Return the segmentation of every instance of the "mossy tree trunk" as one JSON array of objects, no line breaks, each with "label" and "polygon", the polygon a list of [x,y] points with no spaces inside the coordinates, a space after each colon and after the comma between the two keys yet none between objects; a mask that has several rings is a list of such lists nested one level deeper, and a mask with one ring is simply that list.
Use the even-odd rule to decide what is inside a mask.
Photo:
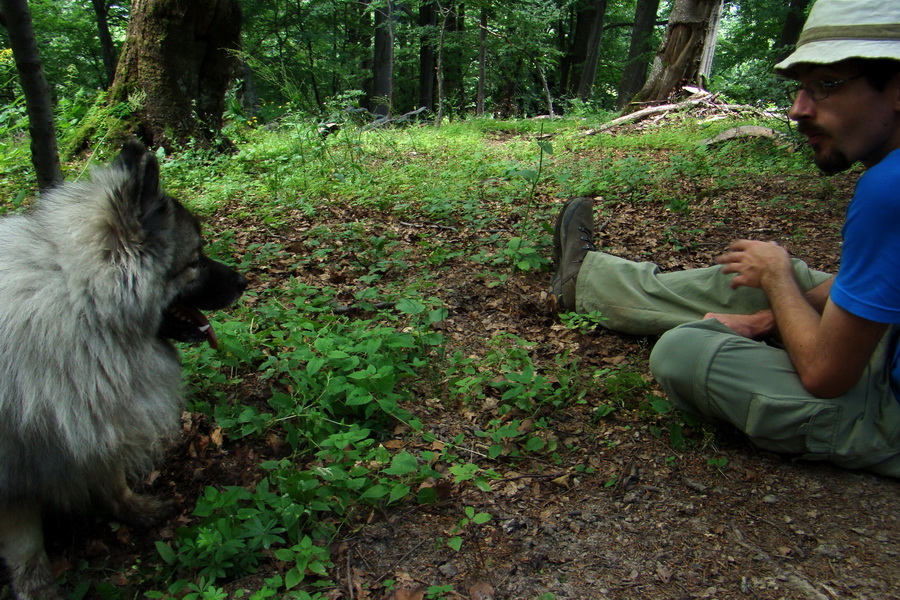
[{"label": "mossy tree trunk", "polygon": [[207,147],[219,139],[225,105],[225,96],[231,81],[239,72],[240,64],[235,54],[240,48],[241,14],[238,0],[134,0],[128,29],[109,99],[111,103],[129,102],[135,109],[135,133],[151,146],[158,145],[170,150],[192,139]]}]

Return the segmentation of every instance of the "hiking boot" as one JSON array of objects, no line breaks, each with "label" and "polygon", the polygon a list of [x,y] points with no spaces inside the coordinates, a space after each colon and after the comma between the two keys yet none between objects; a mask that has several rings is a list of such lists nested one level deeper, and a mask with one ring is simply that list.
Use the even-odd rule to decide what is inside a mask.
[{"label": "hiking boot", "polygon": [[575,285],[578,272],[588,251],[597,251],[593,241],[593,215],[591,198],[577,197],[567,201],[560,211],[556,221],[554,237],[554,258],[556,269],[551,281],[551,288],[562,311],[575,311]]}]

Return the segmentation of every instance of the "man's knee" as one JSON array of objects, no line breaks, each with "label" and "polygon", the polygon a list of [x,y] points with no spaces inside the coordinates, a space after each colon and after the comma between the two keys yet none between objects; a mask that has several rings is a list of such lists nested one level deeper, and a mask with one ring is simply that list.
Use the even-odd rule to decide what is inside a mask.
[{"label": "man's knee", "polygon": [[707,417],[716,417],[715,413],[709,405],[709,376],[712,364],[720,349],[731,339],[737,335],[717,321],[710,319],[680,326],[667,332],[660,337],[650,356],[650,368],[655,378],[673,402],[682,410]]},{"label": "man's knee", "polygon": [[665,333],[659,338],[650,355],[650,369],[654,377],[670,398],[674,402],[682,409],[696,412],[691,399],[695,394],[694,390],[697,353],[691,350],[695,343],[693,338],[697,335],[696,331],[689,328],[678,327]]}]

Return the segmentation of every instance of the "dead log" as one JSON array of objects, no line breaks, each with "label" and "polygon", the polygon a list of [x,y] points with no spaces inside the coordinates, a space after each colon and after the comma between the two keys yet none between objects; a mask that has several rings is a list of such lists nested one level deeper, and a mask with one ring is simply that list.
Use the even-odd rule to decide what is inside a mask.
[{"label": "dead log", "polygon": [[704,146],[709,146],[729,140],[746,137],[761,137],[771,139],[781,144],[789,144],[789,139],[787,135],[774,129],[766,127],[750,125],[736,127],[726,130],[711,138],[705,139],[698,144]]},{"label": "dead log", "polygon": [[591,135],[602,132],[622,124],[635,122],[657,114],[670,112],[692,107],[700,104],[709,103],[716,95],[705,92],[701,94],[692,96],[686,100],[681,102],[648,107],[626,115],[619,117],[601,125],[599,128],[586,131],[583,135]]}]

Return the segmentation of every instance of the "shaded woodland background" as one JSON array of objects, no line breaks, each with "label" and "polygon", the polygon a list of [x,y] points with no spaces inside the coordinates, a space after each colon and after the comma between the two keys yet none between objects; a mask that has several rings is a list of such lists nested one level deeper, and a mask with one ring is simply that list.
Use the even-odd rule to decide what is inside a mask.
[{"label": "shaded woodland background", "polygon": [[[223,118],[238,118],[257,123],[269,122],[290,111],[325,121],[417,118],[435,120],[485,115],[501,118],[562,114],[582,110],[632,110],[668,100],[687,84],[723,94],[735,102],[768,105],[782,103],[783,90],[771,72],[773,64],[788,51],[798,36],[810,0],[534,0],[500,1],[282,0],[2,0],[5,29],[0,29],[0,46],[15,48],[21,12],[30,10],[39,56],[29,56],[28,72],[41,63],[50,85],[33,93],[49,95],[49,106],[66,109],[63,130],[103,106],[108,113],[79,123],[79,131],[58,133],[65,156],[117,128],[170,151],[192,139],[206,144],[229,145],[220,136]],[[6,107],[0,116],[8,125],[22,116],[22,96],[9,49],[0,54],[0,99]],[[122,121],[110,125],[109,111]]]}]

